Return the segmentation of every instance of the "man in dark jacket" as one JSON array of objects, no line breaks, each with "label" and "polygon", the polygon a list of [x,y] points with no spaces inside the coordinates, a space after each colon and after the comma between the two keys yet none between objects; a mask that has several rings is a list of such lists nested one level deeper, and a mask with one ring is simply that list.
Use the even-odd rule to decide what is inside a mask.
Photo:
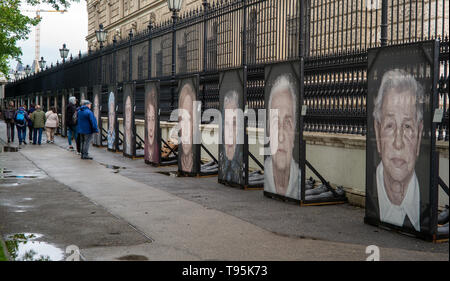
[{"label": "man in dark jacket", "polygon": [[99,132],[97,122],[95,117],[91,109],[92,103],[87,100],[83,100],[80,108],[77,112],[77,131],[80,137],[81,143],[81,159],[93,159],[88,155],[89,147],[90,143],[93,137],[93,134]]},{"label": "man in dark jacket", "polygon": [[13,142],[14,142],[14,138],[15,132],[14,127],[14,121],[15,111],[14,102],[10,100],[9,105],[4,111],[3,116],[4,114],[4,119],[7,126],[7,137],[8,143]]},{"label": "man in dark jacket", "polygon": [[27,144],[25,140],[26,138],[26,129],[28,124],[28,120],[29,120],[27,112],[25,108],[25,105],[24,105],[18,109],[15,114],[14,119],[17,128],[19,143],[19,145],[26,144]]},{"label": "man in dark jacket", "polygon": [[27,112],[28,114],[29,119],[28,120],[29,137],[29,141],[32,142],[33,138],[33,126],[31,118],[31,114],[35,111],[35,105],[33,104],[31,104],[30,107]]},{"label": "man in dark jacket", "polygon": [[72,143],[72,137],[75,141],[77,138],[77,132],[76,128],[77,124],[77,117],[75,113],[77,112],[76,103],[76,97],[72,96],[70,98],[69,96],[69,101],[68,105],[66,109],[66,122],[68,130],[68,139],[69,149],[73,150],[74,149]]}]

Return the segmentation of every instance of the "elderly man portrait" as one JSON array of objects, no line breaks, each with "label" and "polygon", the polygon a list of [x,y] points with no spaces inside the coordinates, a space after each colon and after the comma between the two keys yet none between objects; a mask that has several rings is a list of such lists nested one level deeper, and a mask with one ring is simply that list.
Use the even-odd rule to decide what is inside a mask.
[{"label": "elderly man portrait", "polygon": [[270,91],[268,106],[269,112],[269,118],[267,126],[267,133],[269,137],[270,156],[265,159],[264,168],[265,166],[265,177],[264,190],[273,193],[300,200],[300,187],[301,171],[298,166],[293,157],[295,134],[297,119],[296,107],[297,101],[296,93],[293,85],[287,75],[279,75],[275,81]]},{"label": "elderly man portrait", "polygon": [[423,128],[423,111],[424,93],[421,86],[412,75],[398,69],[387,71],[383,76],[382,81],[375,100],[373,112],[377,151],[381,159],[376,169],[376,175],[379,215],[380,220],[394,225],[412,228],[420,232],[420,191],[419,182],[415,172],[416,161],[419,155]]},{"label": "elderly man portrait", "polygon": [[145,150],[146,160],[156,163],[158,160],[158,152],[159,146],[155,138],[155,133],[157,129],[156,123],[157,121],[156,96],[155,89],[153,86],[150,91],[147,95],[146,106],[146,112],[145,110],[146,118],[146,131]]},{"label": "elderly man portrait", "polygon": [[108,148],[111,149],[115,149],[114,144],[115,146],[115,97],[113,92],[110,92],[109,96],[108,105],[108,134],[107,138],[108,142]]},{"label": "elderly man portrait", "polygon": [[225,94],[223,102],[223,110],[222,114],[223,118],[223,153],[221,153],[221,164],[220,168],[222,179],[228,182],[239,184],[241,184],[243,155],[242,146],[236,144],[243,144],[243,114],[239,114],[240,110],[239,109],[239,95],[236,91],[232,90]]},{"label": "elderly man portrait", "polygon": [[181,146],[180,156],[181,170],[185,172],[192,172],[194,166],[193,143],[193,103],[195,100],[195,93],[190,83],[186,83],[180,91],[179,104],[178,120],[180,128],[179,133],[180,138]]}]

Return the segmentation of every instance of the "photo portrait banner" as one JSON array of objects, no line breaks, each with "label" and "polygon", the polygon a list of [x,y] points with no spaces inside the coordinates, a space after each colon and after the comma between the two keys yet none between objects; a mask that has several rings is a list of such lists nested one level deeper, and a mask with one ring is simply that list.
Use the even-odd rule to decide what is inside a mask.
[{"label": "photo portrait banner", "polygon": [[197,75],[180,79],[178,86],[178,122],[179,130],[178,163],[178,171],[183,174],[190,175],[197,175],[200,171],[200,150],[199,131],[201,104],[197,102],[197,96],[199,79]]},{"label": "photo portrait banner", "polygon": [[129,157],[135,156],[135,144],[136,146],[135,137],[135,129],[134,110],[135,108],[134,104],[135,83],[134,82],[130,83],[125,83],[123,87],[124,87],[123,96],[123,155]]},{"label": "photo portrait banner", "polygon": [[60,111],[61,115],[61,135],[64,137],[68,136],[67,135],[66,118],[66,102],[67,96],[64,91],[64,93],[61,97],[61,107]]},{"label": "photo portrait banner", "polygon": [[367,132],[366,144],[366,203],[365,222],[374,225],[383,225],[428,239],[436,233],[437,223],[438,169],[435,151],[435,126],[432,120],[437,99],[436,85],[438,77],[438,44],[434,41],[369,49],[368,56]]},{"label": "photo portrait banner", "polygon": [[107,147],[109,151],[113,151],[113,152],[117,151],[118,128],[117,121],[117,115],[116,111],[117,105],[117,100],[116,87],[114,86],[110,86],[108,90],[108,119],[107,142]]},{"label": "photo portrait banner", "polygon": [[159,165],[161,161],[161,155],[160,151],[161,147],[161,143],[159,109],[159,90],[160,88],[159,81],[146,81],[145,86],[145,136],[144,159],[147,164]]},{"label": "photo portrait banner", "polygon": [[264,162],[264,194],[269,196],[282,197],[300,201],[301,197],[302,175],[304,172],[304,161],[300,161],[301,149],[304,144],[300,135],[300,103],[301,99],[299,91],[300,67],[298,62],[287,62],[265,66],[265,96],[266,118],[266,138]]},{"label": "photo portrait banner", "polygon": [[102,132],[101,111],[101,85],[97,85],[93,87],[93,93],[92,110],[94,115],[97,122],[99,133],[95,134],[94,133],[93,144],[96,146],[102,146]]},{"label": "photo portrait banner", "polygon": [[219,99],[221,115],[221,119],[219,133],[220,140],[219,145],[219,158],[218,181],[227,184],[241,186],[245,185],[244,176],[245,172],[244,157],[244,117],[243,113],[244,109],[244,84],[243,69],[235,69],[220,73],[219,88]]}]

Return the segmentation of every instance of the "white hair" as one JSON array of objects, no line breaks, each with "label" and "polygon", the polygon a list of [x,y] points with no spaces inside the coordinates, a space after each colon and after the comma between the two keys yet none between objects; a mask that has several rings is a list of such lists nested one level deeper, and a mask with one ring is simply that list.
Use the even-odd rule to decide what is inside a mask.
[{"label": "white hair", "polygon": [[76,103],[76,97],[75,96],[71,96],[70,98],[69,96],[69,103],[74,104]]},{"label": "white hair", "polygon": [[224,101],[224,107],[228,104],[234,104],[236,107],[237,108],[239,107],[239,103],[238,101],[239,97],[237,92],[235,90],[231,90],[225,94]]},{"label": "white hair", "polygon": [[294,117],[294,128],[296,128],[297,118],[297,113],[296,109],[297,103],[297,99],[293,84],[290,80],[287,75],[283,74],[278,77],[277,78],[274,83],[270,93],[268,108],[270,110],[274,94],[275,93],[285,89],[287,89],[290,94],[291,94],[293,111]]},{"label": "white hair", "polygon": [[394,89],[400,92],[410,91],[415,95],[416,109],[416,121],[419,122],[423,120],[423,114],[424,92],[422,87],[413,76],[404,71],[400,69],[394,69],[386,72],[383,76],[380,88],[374,102],[374,107],[373,116],[378,123],[382,122],[381,121],[381,110],[383,102],[383,98],[386,93],[391,90]]}]

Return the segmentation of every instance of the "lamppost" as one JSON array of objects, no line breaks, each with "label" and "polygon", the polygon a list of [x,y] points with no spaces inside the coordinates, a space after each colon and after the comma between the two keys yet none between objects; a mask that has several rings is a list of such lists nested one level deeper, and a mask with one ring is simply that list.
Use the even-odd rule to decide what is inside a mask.
[{"label": "lamppost", "polygon": [[[103,47],[103,42],[107,41],[106,40],[107,31],[105,31],[102,24],[99,25],[99,30],[95,31],[97,40],[100,44],[100,52]],[[100,63],[100,84],[102,84],[103,80],[102,59],[102,54],[100,53],[100,59],[99,57]]]},{"label": "lamppost", "polygon": [[100,49],[103,48],[103,42],[107,41],[106,40],[107,31],[104,30],[103,25],[104,24],[100,24],[99,26],[99,30],[97,30],[95,31],[97,40],[100,44]]},{"label": "lamppost", "polygon": [[40,71],[43,71],[46,65],[46,62],[42,56],[40,61],[38,61],[40,69],[42,70]]},{"label": "lamppost", "polygon": [[172,23],[173,21],[172,30],[172,76],[175,76],[176,69],[175,68],[176,44],[176,29],[175,29],[177,18],[178,20],[178,15],[177,15],[181,8],[182,0],[167,0],[169,10],[172,12]]},{"label": "lamppost", "polygon": [[63,64],[64,63],[66,58],[67,58],[69,51],[70,50],[66,48],[66,44],[63,44],[63,48],[59,49],[60,55],[63,60]]},{"label": "lamppost", "polygon": [[29,76],[31,72],[31,69],[29,65],[26,65],[25,70],[26,75]]}]

